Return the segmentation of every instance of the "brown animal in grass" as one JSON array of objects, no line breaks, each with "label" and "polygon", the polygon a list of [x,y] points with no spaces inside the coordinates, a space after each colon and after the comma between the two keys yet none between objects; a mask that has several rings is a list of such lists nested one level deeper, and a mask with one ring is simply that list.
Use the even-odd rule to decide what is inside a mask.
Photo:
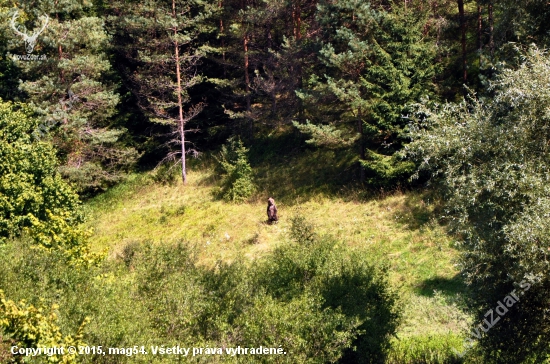
[{"label": "brown animal in grass", "polygon": [[268,218],[268,222],[271,223],[276,222],[278,221],[277,210],[274,199],[271,196],[268,200],[267,212]]}]

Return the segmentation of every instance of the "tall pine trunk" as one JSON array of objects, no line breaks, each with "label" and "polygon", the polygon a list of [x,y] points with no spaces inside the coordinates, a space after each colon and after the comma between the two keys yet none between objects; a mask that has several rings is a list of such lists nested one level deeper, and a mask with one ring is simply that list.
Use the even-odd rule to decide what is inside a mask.
[{"label": "tall pine trunk", "polygon": [[[178,128],[181,144],[181,156],[182,176],[182,180],[185,185],[187,181],[186,174],[186,161],[185,138],[185,122],[183,110],[181,79],[179,56],[179,45],[177,39],[177,26],[175,25],[174,31],[174,35],[175,39],[174,46],[176,66],[177,92],[178,96],[178,109],[179,113],[178,118]],[[176,20],[176,9],[175,0],[173,0],[172,2],[173,12],[173,16]]]},{"label": "tall pine trunk", "polygon": [[466,23],[464,7],[464,0],[457,0],[458,5],[459,15],[461,34],[462,56],[463,80],[465,84],[467,81],[467,60],[466,37]]},{"label": "tall pine trunk", "polygon": [[494,40],[493,36],[494,28],[493,5],[493,1],[491,0],[488,5],[489,21],[489,46],[491,58],[491,62],[494,54]]},{"label": "tall pine trunk", "polygon": [[482,55],[483,41],[482,36],[483,32],[482,15],[482,7],[480,1],[481,0],[478,0],[477,9],[478,16],[477,21],[477,45],[479,60],[479,68],[481,71],[482,65]]}]

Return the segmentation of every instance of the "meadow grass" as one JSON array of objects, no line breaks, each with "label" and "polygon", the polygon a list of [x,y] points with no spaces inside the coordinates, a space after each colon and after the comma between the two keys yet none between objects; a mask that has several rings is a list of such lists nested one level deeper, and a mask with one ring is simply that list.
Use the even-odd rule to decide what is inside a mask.
[{"label": "meadow grass", "polygon": [[[446,232],[433,218],[435,205],[429,203],[429,196],[420,192],[398,192],[376,196],[365,194],[363,190],[336,189],[331,185],[316,190],[308,187],[300,187],[306,179],[298,183],[292,180],[294,165],[284,161],[274,166],[256,168],[258,185],[266,187],[245,204],[229,204],[216,198],[217,180],[215,170],[210,162],[197,163],[190,171],[186,186],[179,180],[172,184],[155,183],[151,173],[133,174],[126,182],[87,202],[88,226],[94,229],[92,243],[95,250],[109,249],[111,257],[119,256],[127,244],[146,241],[153,245],[182,240],[195,245],[199,253],[199,265],[212,266],[218,261],[230,262],[241,256],[251,260],[265,255],[282,242],[289,240],[291,217],[301,215],[314,225],[316,233],[332,235],[350,247],[365,254],[372,263],[386,265],[389,270],[389,279],[401,298],[400,306],[403,319],[396,338],[393,339],[390,362],[433,363],[453,362],[452,346],[461,351],[461,339],[469,318],[461,309],[461,297],[465,288],[453,263],[458,254]],[[266,223],[266,196],[273,196],[277,202],[280,221],[272,226]],[[306,159],[295,162],[306,166],[321,157],[318,151],[312,151]],[[276,173],[280,178],[279,183],[269,182],[269,173]]]}]

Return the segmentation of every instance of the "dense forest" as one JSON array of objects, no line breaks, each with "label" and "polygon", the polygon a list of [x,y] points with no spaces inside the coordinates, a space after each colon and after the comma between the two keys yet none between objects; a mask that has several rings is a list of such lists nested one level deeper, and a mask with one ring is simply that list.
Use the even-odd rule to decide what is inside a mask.
[{"label": "dense forest", "polygon": [[[0,0],[0,362],[119,363],[150,362],[397,363],[550,363],[550,54],[550,3],[542,0],[142,0]],[[278,203],[279,219],[264,220],[266,199]],[[46,355],[46,349],[63,348]]]}]

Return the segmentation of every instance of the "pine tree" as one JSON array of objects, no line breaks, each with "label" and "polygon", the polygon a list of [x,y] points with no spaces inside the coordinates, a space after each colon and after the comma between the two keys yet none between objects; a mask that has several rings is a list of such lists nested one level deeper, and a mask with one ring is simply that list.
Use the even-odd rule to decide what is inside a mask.
[{"label": "pine tree", "polygon": [[[115,114],[119,98],[109,77],[111,68],[106,51],[109,45],[110,39],[104,28],[103,20],[94,15],[93,3],[87,1],[66,0],[62,1],[51,1],[45,0],[37,4],[27,5],[17,10],[18,19],[28,20],[23,24],[14,21],[14,27],[24,32],[36,27],[48,17],[48,23],[34,49],[35,53],[45,56],[47,60],[33,61],[15,61],[24,73],[24,79],[19,88],[26,93],[31,104],[42,119],[43,129],[51,131],[62,163],[61,170],[63,175],[76,185],[78,191],[92,191],[102,189],[120,180],[138,156],[135,149],[124,147],[119,140],[126,130],[114,127],[112,119]],[[12,53],[21,53],[22,41],[13,42]]]},{"label": "pine tree", "polygon": [[174,136],[169,143],[171,147],[177,145],[178,149],[172,149],[165,160],[175,160],[180,156],[183,183],[187,180],[186,154],[197,150],[187,148],[186,134],[190,132],[186,128],[188,122],[201,112],[205,104],[201,102],[191,104],[189,89],[203,81],[203,77],[197,71],[199,63],[209,49],[207,44],[200,45],[197,40],[200,35],[211,30],[206,21],[217,8],[216,4],[211,4],[207,1],[175,0],[166,1],[159,0],[133,1],[116,2],[111,5],[111,12],[115,15],[111,18],[112,26],[116,31],[119,46],[118,50],[130,65],[123,70],[128,81],[128,85],[138,100],[139,104],[148,114],[153,122],[169,125]]}]

